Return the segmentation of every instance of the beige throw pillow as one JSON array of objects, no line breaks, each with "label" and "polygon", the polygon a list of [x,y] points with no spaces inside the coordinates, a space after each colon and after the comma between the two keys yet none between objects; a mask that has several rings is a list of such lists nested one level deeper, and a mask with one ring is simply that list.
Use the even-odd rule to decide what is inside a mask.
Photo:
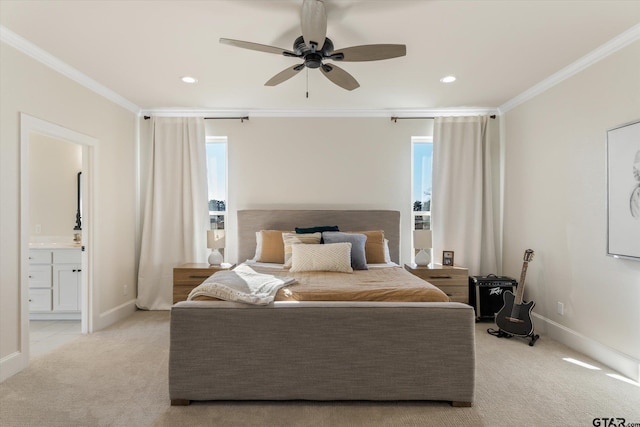
[{"label": "beige throw pillow", "polygon": [[367,264],[380,264],[385,263],[385,258],[384,231],[380,230],[373,231],[365,231],[349,232],[352,233],[365,234],[367,238],[365,245],[365,255]]},{"label": "beige throw pillow", "polygon": [[274,230],[260,230],[261,240],[261,249],[259,253],[257,261],[259,262],[270,263],[284,264],[284,250],[283,233],[290,233],[290,231]]}]

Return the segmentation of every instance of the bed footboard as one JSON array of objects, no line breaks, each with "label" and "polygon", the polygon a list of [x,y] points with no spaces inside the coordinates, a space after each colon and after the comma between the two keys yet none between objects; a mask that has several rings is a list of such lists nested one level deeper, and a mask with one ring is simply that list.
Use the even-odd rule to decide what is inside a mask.
[{"label": "bed footboard", "polygon": [[472,307],[458,303],[339,303],[309,302],[295,303],[281,302],[266,306],[255,306],[218,301],[189,301],[175,304],[171,310],[169,376],[169,393],[172,404],[187,404],[193,400],[424,400],[450,401],[455,406],[471,406],[474,399],[475,373],[475,358],[474,313]]}]

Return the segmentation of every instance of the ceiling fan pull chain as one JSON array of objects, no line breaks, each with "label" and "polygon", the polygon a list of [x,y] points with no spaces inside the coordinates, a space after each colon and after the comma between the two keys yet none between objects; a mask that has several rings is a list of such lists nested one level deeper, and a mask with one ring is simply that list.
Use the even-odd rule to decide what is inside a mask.
[{"label": "ceiling fan pull chain", "polygon": [[309,85],[308,74],[309,69],[307,67],[306,69],[306,96],[307,100],[309,98],[309,94],[308,85]]}]

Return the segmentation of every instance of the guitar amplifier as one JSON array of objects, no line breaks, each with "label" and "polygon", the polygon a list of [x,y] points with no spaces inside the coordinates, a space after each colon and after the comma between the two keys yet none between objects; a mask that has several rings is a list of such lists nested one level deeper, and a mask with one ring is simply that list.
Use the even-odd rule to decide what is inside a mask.
[{"label": "guitar amplifier", "polygon": [[495,314],[504,306],[503,295],[503,291],[509,290],[515,294],[518,283],[511,277],[491,275],[485,276],[469,276],[469,304],[473,306],[476,314],[476,320],[487,319],[495,320]]}]

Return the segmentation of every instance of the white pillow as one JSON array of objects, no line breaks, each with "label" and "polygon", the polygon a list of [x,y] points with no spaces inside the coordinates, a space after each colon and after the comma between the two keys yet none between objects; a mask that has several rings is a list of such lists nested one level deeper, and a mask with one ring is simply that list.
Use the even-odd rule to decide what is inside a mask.
[{"label": "white pillow", "polygon": [[351,266],[351,242],[344,242],[342,243],[320,244],[296,244],[292,245],[291,267],[290,272],[319,271],[326,271],[352,273],[353,269]]},{"label": "white pillow", "polygon": [[259,230],[255,233],[256,235],[256,247],[255,254],[252,260],[255,261],[259,260],[261,256],[262,250],[262,234]]},{"label": "white pillow", "polygon": [[385,238],[384,241],[384,258],[386,264],[391,263],[389,245],[389,240]]}]

